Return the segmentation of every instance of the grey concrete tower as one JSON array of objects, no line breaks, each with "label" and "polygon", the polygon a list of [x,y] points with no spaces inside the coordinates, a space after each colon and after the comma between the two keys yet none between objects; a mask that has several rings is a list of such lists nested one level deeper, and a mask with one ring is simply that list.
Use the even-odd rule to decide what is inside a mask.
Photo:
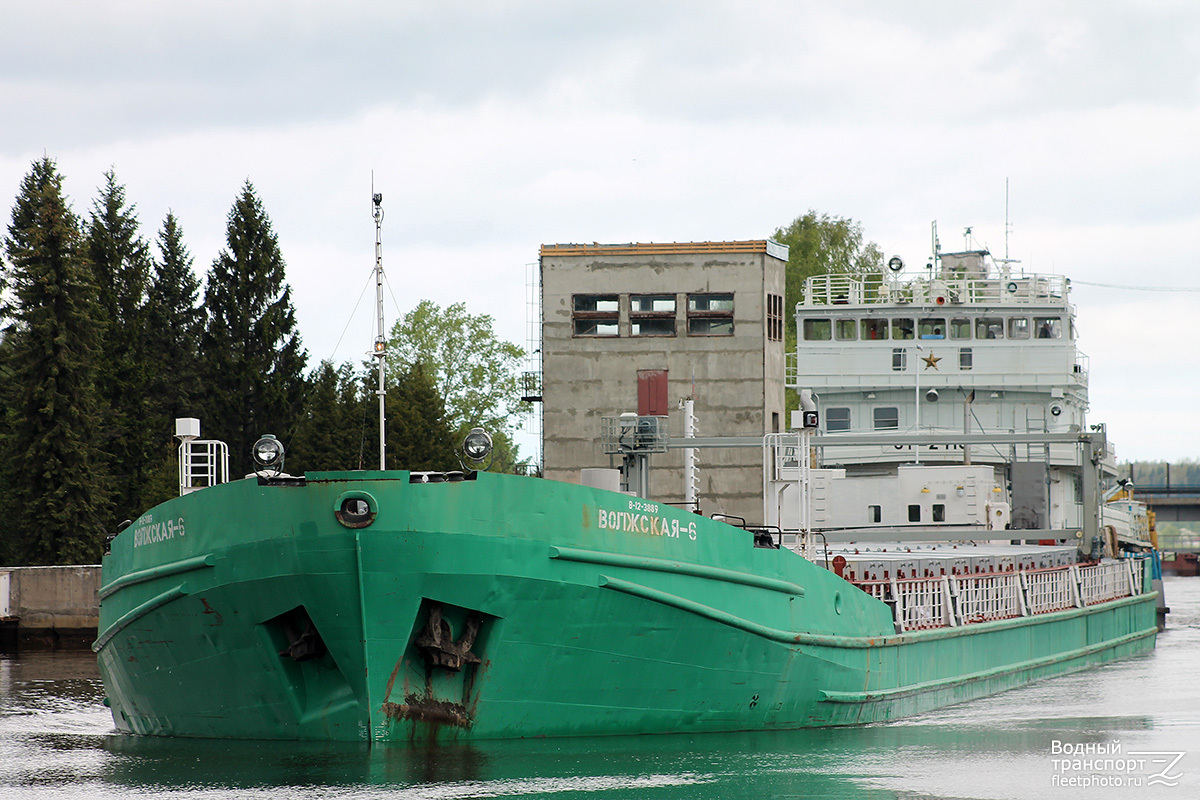
[{"label": "grey concrete tower", "polygon": [[[784,429],[784,288],[787,247],[768,240],[750,241],[653,244],[543,245],[540,251],[542,330],[544,473],[547,478],[578,483],[581,469],[611,466],[600,444],[601,418],[628,412],[668,416],[672,438],[683,435],[680,400],[693,398],[699,436],[759,436]],[[758,448],[708,449],[699,451],[699,508],[705,513],[731,514],[761,522],[762,454]],[[651,495],[661,502],[682,502],[684,494],[681,451],[674,450],[651,457]]]}]

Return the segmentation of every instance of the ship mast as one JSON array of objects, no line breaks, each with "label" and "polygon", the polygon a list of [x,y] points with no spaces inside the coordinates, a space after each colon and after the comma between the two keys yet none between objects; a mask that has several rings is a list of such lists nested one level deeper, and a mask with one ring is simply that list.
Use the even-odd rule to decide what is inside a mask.
[{"label": "ship mast", "polygon": [[378,386],[377,393],[379,401],[379,470],[385,470],[385,430],[386,426],[385,407],[385,352],[386,348],[383,291],[383,279],[381,229],[383,217],[382,202],[382,194],[372,191],[372,213],[376,226],[375,247],[375,265],[377,325],[373,356],[378,360]]}]

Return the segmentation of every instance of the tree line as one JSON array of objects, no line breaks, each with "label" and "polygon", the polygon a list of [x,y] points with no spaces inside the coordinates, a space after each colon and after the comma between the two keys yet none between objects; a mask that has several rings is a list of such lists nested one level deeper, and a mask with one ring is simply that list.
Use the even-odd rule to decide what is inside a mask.
[{"label": "tree line", "polygon": [[[377,404],[374,365],[322,361],[310,369],[297,325],[280,245],[262,202],[249,180],[241,187],[227,216],[226,242],[200,283],[178,219],[168,212],[152,243],[141,234],[136,209],[110,169],[88,213],[77,217],[63,191],[63,177],[51,158],[34,162],[20,186],[0,253],[0,564],[96,563],[108,533],[179,490],[173,419],[184,416],[201,418],[203,436],[228,443],[234,477],[250,472],[249,447],[263,433],[274,433],[287,447],[287,472],[377,467]],[[518,379],[523,349],[496,337],[490,316],[469,314],[461,302],[444,308],[423,300],[390,330],[387,355],[387,448],[389,468],[444,470],[458,468],[457,445],[474,424],[486,427],[496,440],[494,470],[526,471],[511,438],[514,420],[523,410]],[[810,211],[774,231],[773,238],[789,246],[786,307],[794,308],[807,277],[814,274],[883,272],[883,254],[854,221]],[[795,348],[794,319],[787,315],[787,348]]]},{"label": "tree line", "polygon": [[[73,212],[56,163],[47,156],[35,162],[20,184],[0,252],[0,564],[98,563],[106,538],[121,523],[179,492],[173,419],[199,416],[204,436],[228,443],[233,477],[250,472],[249,447],[262,433],[273,433],[287,446],[286,471],[377,468],[377,400],[371,364],[321,362],[311,370],[297,325],[280,244],[261,200],[247,179],[227,215],[225,243],[200,283],[178,219],[169,211],[151,244],[141,233],[135,208],[111,169],[86,215]],[[395,324],[388,360],[387,447],[389,468],[444,470],[458,468],[457,442],[474,423],[489,426],[499,442],[496,468],[514,469],[518,457],[508,435],[518,406],[517,369],[524,351],[495,337],[490,316],[471,316],[460,303],[443,309],[425,301]]]},{"label": "tree line", "polygon": [[1135,487],[1200,487],[1200,462],[1193,459],[1185,459],[1177,463],[1137,461],[1123,463],[1117,470],[1120,475],[1131,479]]}]

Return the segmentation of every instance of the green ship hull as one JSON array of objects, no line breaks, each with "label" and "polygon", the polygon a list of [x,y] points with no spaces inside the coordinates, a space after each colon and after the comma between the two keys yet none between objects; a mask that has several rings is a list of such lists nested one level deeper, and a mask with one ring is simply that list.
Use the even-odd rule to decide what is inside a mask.
[{"label": "green ship hull", "polygon": [[[156,507],[115,538],[104,564],[99,636],[94,647],[117,729],[142,734],[239,738],[398,741],[774,729],[865,723],[898,718],[1154,648],[1156,594],[1148,592],[1083,608],[964,626],[896,634],[889,606],[788,550],[756,547],[747,531],[660,504],[567,483],[485,473],[461,482],[411,483],[408,471],[311,473],[302,481],[242,480],[197,491]],[[347,501],[366,501],[370,513],[348,513]]]}]

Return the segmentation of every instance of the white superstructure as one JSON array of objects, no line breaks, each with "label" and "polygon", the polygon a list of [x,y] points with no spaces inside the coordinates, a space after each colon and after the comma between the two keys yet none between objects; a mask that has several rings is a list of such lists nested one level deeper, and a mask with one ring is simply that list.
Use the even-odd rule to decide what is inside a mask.
[{"label": "white superstructure", "polygon": [[[787,361],[787,387],[813,390],[821,417],[813,450],[815,485],[812,527],[840,540],[864,532],[899,534],[934,527],[965,537],[1049,539],[1089,546],[1081,540],[1087,499],[1095,496],[1084,488],[1083,458],[1099,456],[1098,473],[1102,483],[1116,476],[1112,448],[1089,454],[1069,434],[1086,433],[1088,362],[1076,347],[1075,311],[1068,298],[1071,283],[1060,275],[1025,275],[983,250],[936,254],[921,274],[905,273],[899,258],[893,258],[886,273],[810,277],[796,309],[797,350]],[[773,524],[791,528],[791,503],[786,500],[791,476],[781,460],[767,495],[785,499],[766,510]],[[1119,521],[1129,514],[1100,515],[1121,538],[1145,541],[1145,531],[1134,533]],[[983,434],[1009,435],[1006,442],[979,443]],[[880,437],[894,435],[896,443],[879,444]],[[851,443],[872,436],[873,444]]]}]

